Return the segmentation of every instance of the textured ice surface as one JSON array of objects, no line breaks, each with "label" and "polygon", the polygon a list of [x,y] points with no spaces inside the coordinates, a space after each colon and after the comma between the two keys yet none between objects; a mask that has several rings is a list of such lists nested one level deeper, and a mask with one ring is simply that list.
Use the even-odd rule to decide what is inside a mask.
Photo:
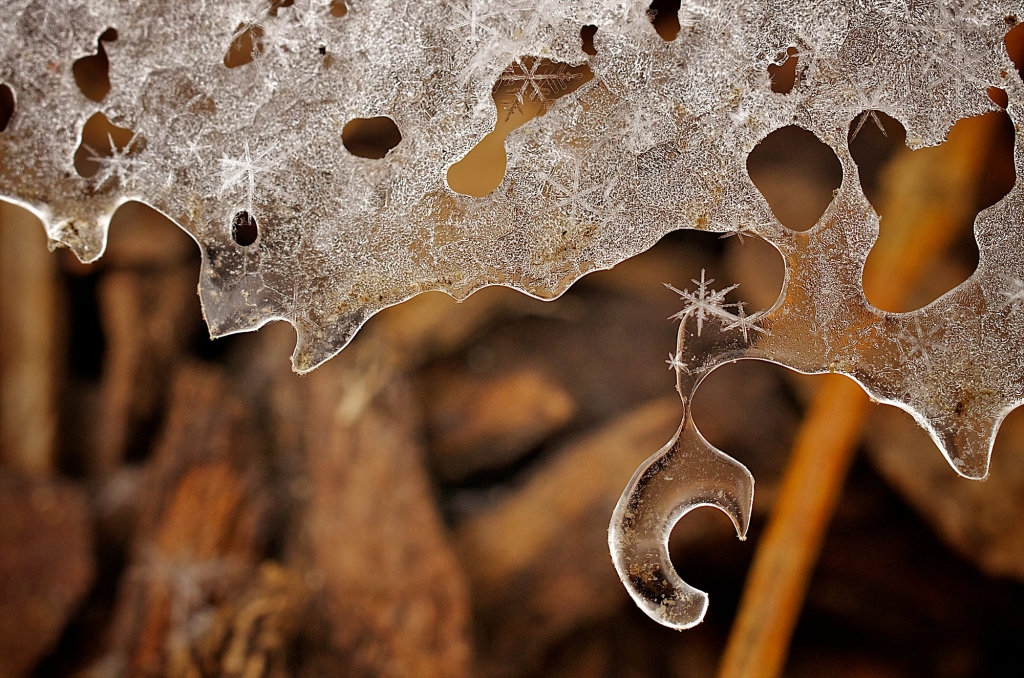
[{"label": "textured ice surface", "polygon": [[[1003,47],[1003,35],[1024,9],[1012,2],[877,0],[729,0],[681,3],[679,36],[669,43],[658,36],[639,0],[352,0],[343,13],[339,2],[299,0],[288,6],[241,0],[6,0],[0,13],[0,80],[14,95],[14,111],[0,136],[0,194],[35,210],[52,238],[88,262],[102,255],[110,216],[125,200],[141,200],[169,216],[193,236],[202,250],[200,295],[212,334],[223,335],[284,318],[298,330],[294,368],[306,372],[338,352],[372,313],[427,290],[444,290],[460,298],[485,285],[503,284],[543,298],[555,297],[580,276],[638,254],[674,228],[746,232],[764,237],[782,253],[787,271],[783,292],[773,308],[749,317],[724,305],[706,281],[687,288],[675,364],[687,414],[678,436],[637,474],[614,516],[610,539],[617,568],[636,601],[657,619],[680,628],[700,621],[707,598],[678,580],[664,547],[674,521],[696,504],[718,505],[744,532],[753,492],[748,471],[706,443],[689,418],[689,400],[702,379],[719,364],[741,358],[762,358],[805,372],[838,371],[856,378],[873,397],[912,412],[963,476],[983,477],[998,423],[1024,396],[1024,241],[1021,186],[977,218],[980,267],[969,280],[924,309],[910,314],[883,313],[868,304],[861,289],[861,268],[878,232],[878,219],[865,199],[846,143],[848,131],[866,109],[882,110],[904,123],[912,147],[939,143],[957,119],[994,110],[985,88],[1006,89],[1011,119],[1020,124],[1024,89]],[[745,156],[769,132],[792,123],[810,130],[835,151],[845,174],[838,194],[814,228],[798,234],[780,225],[746,173]],[[493,194],[478,198],[454,193],[445,172],[495,127],[494,85],[520,83],[520,101],[542,101],[548,110],[509,136],[507,174]],[[357,158],[342,145],[342,129],[353,119],[380,116],[396,122],[402,140],[382,159]],[[99,102],[85,97],[76,84],[72,64],[97,52],[98,38],[113,27],[117,41],[104,41],[111,89]],[[103,149],[79,149],[84,125],[97,112],[124,130]],[[798,55],[797,82],[789,94],[772,93],[767,66],[783,61],[792,46]],[[224,60],[235,40],[254,47],[249,62],[229,69]],[[563,76],[585,63],[594,76],[573,90]],[[596,26],[595,56],[582,51],[582,26]],[[73,159],[84,151],[95,173],[81,177]]]}]

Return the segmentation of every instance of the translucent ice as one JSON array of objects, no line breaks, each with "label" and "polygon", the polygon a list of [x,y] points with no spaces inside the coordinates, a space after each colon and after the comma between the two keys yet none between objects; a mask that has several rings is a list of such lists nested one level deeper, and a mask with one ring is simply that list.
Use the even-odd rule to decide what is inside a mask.
[{"label": "translucent ice", "polygon": [[[787,270],[784,289],[773,308],[753,316],[725,304],[705,279],[685,290],[678,351],[671,358],[685,404],[708,372],[730,360],[759,357],[805,372],[840,372],[852,376],[877,400],[901,406],[924,426],[960,474],[983,478],[998,423],[1024,397],[1024,199],[1020,185],[976,220],[981,265],[971,278],[924,309],[908,314],[882,313],[864,298],[860,276],[879,223],[863,194],[847,144],[848,131],[877,109],[903,122],[911,147],[940,143],[955,120],[996,109],[985,90],[993,85],[1007,91],[1011,119],[1021,122],[1024,88],[1003,46],[1003,35],[1024,11],[1020,2],[877,0],[682,1],[674,40],[659,37],[641,0],[379,0],[270,2],[266,0],[7,0],[0,15],[0,193],[40,215],[51,239],[89,262],[103,254],[110,215],[127,200],[145,201],[191,233],[202,251],[200,297],[213,336],[248,330],[280,318],[296,327],[295,370],[308,371],[340,351],[371,314],[429,289],[460,297],[497,283],[551,299],[581,276],[641,252],[674,228],[741,232],[761,236],[781,251]],[[690,507],[709,503],[725,510],[743,532],[753,492],[749,472],[705,442],[687,415],[676,439],[639,471],[613,520],[611,543],[623,580],[650,615],[681,628],[699,620],[707,600],[676,577],[664,547],[670,527]],[[816,134],[838,157],[845,176],[835,198],[813,228],[799,234],[780,225],[746,173],[745,158],[771,131],[794,124]],[[496,190],[480,198],[455,192],[446,184],[447,171],[495,128],[499,111],[491,94],[496,86],[515,87],[515,104],[542,103],[546,112],[508,134],[506,175]],[[356,153],[342,138],[351,121],[384,118],[398,127],[397,144],[377,154]],[[105,55],[109,88],[85,92],[76,79],[75,62]],[[83,129],[100,113],[112,125],[103,149],[82,147]],[[774,92],[769,67],[797,56],[793,89]]]}]

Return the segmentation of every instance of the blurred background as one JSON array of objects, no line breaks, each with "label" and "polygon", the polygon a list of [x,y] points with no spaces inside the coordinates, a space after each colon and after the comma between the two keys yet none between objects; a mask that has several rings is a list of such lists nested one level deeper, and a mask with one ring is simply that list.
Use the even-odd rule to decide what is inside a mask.
[{"label": "blurred background", "polygon": [[[304,378],[289,372],[294,333],[282,322],[250,334],[209,341],[197,298],[199,250],[187,235],[144,204],[128,203],[113,217],[107,254],[95,265],[82,265],[66,250],[48,253],[42,224],[20,207],[0,202],[0,677],[136,676],[268,678],[338,676],[527,678],[533,676],[714,677],[758,540],[773,507],[795,433],[818,380],[753,360],[721,367],[699,388],[693,407],[696,425],[713,444],[749,466],[757,481],[750,540],[740,543],[725,515],[705,508],[686,516],[671,536],[674,562],[684,579],[711,594],[705,623],[682,634],[662,628],[636,610],[617,578],[607,551],[606,529],[613,506],[637,466],[671,439],[682,411],[665,358],[675,349],[677,297],[662,284],[690,287],[703,270],[752,312],[772,306],[784,281],[781,256],[759,238],[679,231],[613,270],[588,275],[557,301],[541,302],[504,288],[487,288],[460,305],[439,292],[424,295],[374,317],[345,352]],[[943,677],[1020,675],[1020,639],[1024,633],[1024,416],[1013,412],[999,432],[989,481],[960,480],[909,415],[875,404],[826,538],[792,642],[785,676]],[[969,277],[978,261],[971,226],[977,211],[998,201],[1013,186],[1013,126],[1004,112],[959,122],[941,147],[909,152],[899,122],[869,111],[851,122],[851,146],[864,190],[881,218],[881,241],[901,239],[930,212],[954,224],[956,235],[930,253],[902,311],[918,309]],[[782,223],[800,231],[815,224],[843,177],[834,153],[811,134],[792,126],[771,134],[750,156],[747,169]],[[345,143],[381,157],[396,143],[367,128]],[[505,134],[544,110],[506,106],[497,131]],[[771,72],[781,96],[801,73],[795,54]],[[125,144],[98,126],[93,150]],[[867,285],[895,273],[868,259]],[[1020,36],[1007,41],[1015,56]]]}]

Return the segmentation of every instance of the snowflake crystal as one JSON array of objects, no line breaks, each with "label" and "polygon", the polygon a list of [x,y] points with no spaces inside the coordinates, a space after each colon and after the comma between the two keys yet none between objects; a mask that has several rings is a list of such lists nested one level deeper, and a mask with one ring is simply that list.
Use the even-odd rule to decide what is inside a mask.
[{"label": "snowflake crystal", "polygon": [[941,344],[937,343],[936,338],[942,334],[942,326],[935,326],[928,330],[921,328],[920,317],[915,316],[912,320],[912,328],[906,328],[900,331],[896,336],[903,354],[908,362],[919,359],[923,362],[926,368],[931,368],[933,355],[937,349],[941,349]]},{"label": "snowflake crystal", "polygon": [[759,313],[752,316],[746,316],[745,309],[746,302],[739,302],[736,304],[737,312],[733,321],[729,324],[723,327],[723,331],[738,330],[742,333],[744,343],[749,342],[749,333],[756,332],[766,335],[770,334],[769,330],[757,324],[761,314]]},{"label": "snowflake crystal", "polygon": [[688,364],[682,360],[682,352],[677,350],[675,353],[669,353],[669,356],[666,362],[669,366],[670,370],[678,372],[686,371],[688,368]]},{"label": "snowflake crystal", "polygon": [[1006,292],[1006,296],[1002,307],[1009,309],[1009,314],[1014,315],[1020,313],[1024,307],[1024,280],[1015,277],[1007,280],[1007,285],[1009,288]]},{"label": "snowflake crystal", "polygon": [[108,141],[110,148],[110,155],[99,154],[93,149],[86,147],[90,154],[87,159],[99,166],[94,178],[96,189],[103,187],[107,182],[112,180],[122,187],[126,188],[132,184],[137,171],[147,164],[143,161],[131,156],[138,150],[139,142],[138,135],[134,135],[123,147],[118,147],[112,136],[108,133]]},{"label": "snowflake crystal", "polygon": [[705,278],[705,270],[701,269],[701,280],[690,280],[697,286],[693,294],[687,290],[680,290],[669,284],[664,284],[667,288],[680,295],[681,299],[686,302],[683,309],[669,318],[685,322],[690,316],[695,316],[697,324],[697,337],[702,334],[704,318],[716,318],[730,323],[737,318],[726,310],[725,298],[728,292],[736,289],[739,285],[733,285],[717,292],[709,287],[714,280]]}]

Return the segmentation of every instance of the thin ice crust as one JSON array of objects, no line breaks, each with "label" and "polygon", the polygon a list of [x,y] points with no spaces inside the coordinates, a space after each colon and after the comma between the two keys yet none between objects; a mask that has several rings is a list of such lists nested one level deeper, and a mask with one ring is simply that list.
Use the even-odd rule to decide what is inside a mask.
[{"label": "thin ice crust", "polygon": [[[878,232],[878,220],[862,193],[846,140],[851,121],[870,108],[884,111],[904,123],[912,147],[939,143],[956,120],[994,110],[985,88],[1004,88],[1015,124],[1021,119],[1022,84],[1003,47],[1003,35],[1023,10],[1020,3],[874,1],[682,2],[679,38],[667,43],[654,32],[642,0],[463,0],[441,1],[352,0],[341,18],[328,0],[299,0],[287,7],[244,1],[8,0],[0,17],[0,80],[15,93],[15,113],[0,138],[0,193],[41,215],[51,239],[89,262],[103,254],[110,215],[126,200],[140,200],[165,213],[195,238],[202,251],[200,298],[213,336],[254,329],[271,320],[286,319],[298,330],[294,369],[307,372],[337,353],[371,314],[426,290],[442,290],[461,298],[486,285],[499,284],[551,299],[581,276],[641,252],[674,228],[746,232],[766,238],[783,254],[787,271],[783,292],[772,309],[753,318],[703,311],[700,332],[685,317],[675,364],[685,405],[703,377],[724,361],[760,357],[808,373],[835,371],[853,376],[875,399],[907,409],[927,429],[959,473],[983,478],[998,424],[1024,395],[1024,254],[1021,186],[977,218],[980,267],[970,279],[923,310],[907,314],[884,313],[867,304],[861,285],[862,266]],[[696,500],[726,509],[742,532],[750,501],[746,471],[706,443],[687,417],[678,437],[635,478],[612,524],[612,545],[622,578],[654,617],[682,628],[694,620],[666,615],[676,585],[670,562],[659,563],[670,526]],[[504,71],[524,57],[590,67],[595,76],[507,139],[508,170],[498,190],[481,199],[454,193],[445,172],[494,127],[497,113],[490,93]],[[792,123],[810,130],[835,151],[845,175],[837,196],[814,228],[798,235],[779,224],[744,170],[746,155],[768,133]],[[716,487],[648,509],[650,523],[635,520],[651,470],[664,466],[671,450],[678,460],[704,454],[703,467],[730,476]],[[136,136],[88,179],[76,173],[73,161],[86,121],[98,111]],[[342,128],[350,119],[390,116],[403,140],[381,161],[355,157],[341,143]],[[76,86],[71,64],[93,53],[107,28],[117,29],[118,40],[105,43],[111,88],[100,104],[87,99]],[[783,61],[790,46],[799,54],[797,85],[789,94],[772,93],[766,66]],[[263,35],[252,63],[229,69],[223,60],[236,36],[253,26]],[[232,224],[243,210],[259,224],[256,242],[242,247],[232,238]],[[580,28],[596,25],[595,57],[581,51]],[[660,584],[632,576],[657,570],[668,573]],[[657,546],[648,553],[636,545],[648,539]]]}]

